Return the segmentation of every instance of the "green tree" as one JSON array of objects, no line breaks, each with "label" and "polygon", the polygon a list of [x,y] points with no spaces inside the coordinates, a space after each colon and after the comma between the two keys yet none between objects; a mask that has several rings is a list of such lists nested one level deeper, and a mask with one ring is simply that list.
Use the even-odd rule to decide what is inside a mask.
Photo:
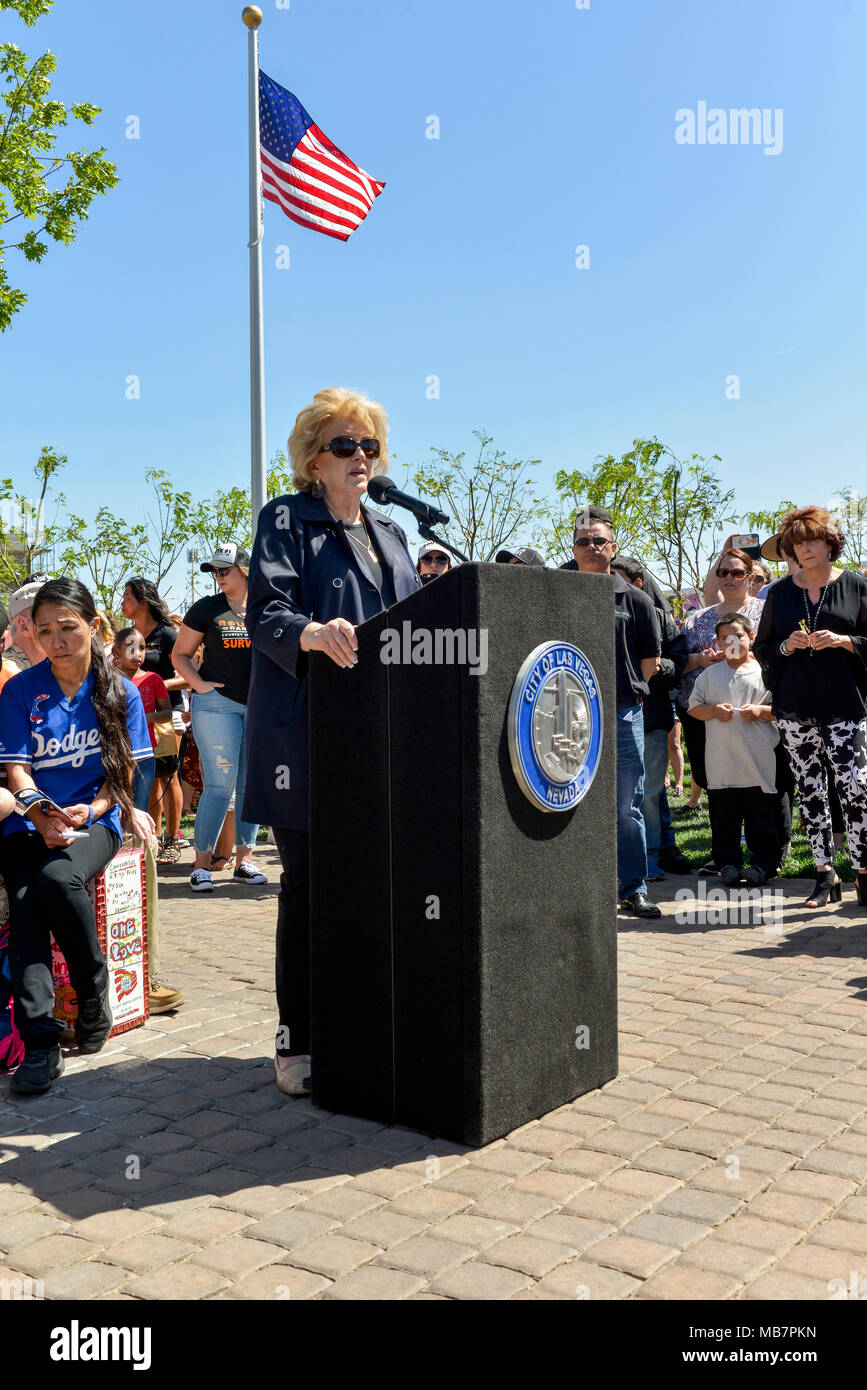
[{"label": "green tree", "polygon": [[[0,330],[5,331],[28,298],[23,291],[10,285],[5,268],[5,253],[16,248],[31,262],[40,262],[49,248],[45,237],[67,244],[73,242],[80,222],[86,219],[94,199],[118,183],[115,166],[104,158],[104,147],[94,151],[79,149],[60,155],[55,147],[59,130],[66,126],[70,115],[90,127],[101,109],[89,103],[73,103],[68,109],[63,102],[51,98],[51,81],[57,61],[49,50],[31,62],[15,43],[0,44],[0,227],[9,231],[0,231],[0,244]],[[54,0],[0,0],[0,10],[14,10],[29,27],[50,11]],[[20,233],[10,225],[23,218]],[[26,223],[39,223],[37,227],[23,230]]]},{"label": "green tree", "polygon": [[[203,553],[212,553],[218,544],[233,540],[249,549],[252,542],[252,514],[250,488],[237,486],[224,490],[219,490],[196,506],[190,517],[190,539],[196,542]],[[284,452],[278,450],[268,463],[266,471],[266,492],[268,500],[294,491],[293,477]]]},{"label": "green tree", "polygon": [[65,542],[58,555],[61,572],[82,577],[102,608],[116,619],[120,616],[120,601],[126,580],[130,575],[141,572],[141,558],[147,539],[147,527],[142,523],[129,524],[106,507],[101,507],[92,523],[77,515],[70,513],[65,526]]},{"label": "green tree", "polygon": [[633,450],[617,459],[612,455],[598,458],[589,470],[560,470],[554,477],[561,504],[561,511],[554,537],[554,548],[563,551],[570,559],[572,554],[572,534],[586,506],[602,506],[610,513],[619,548],[626,553],[642,555],[648,541],[647,513],[651,504],[651,480],[646,473],[639,471],[637,452],[640,442],[634,441]]},{"label": "green tree", "polygon": [[436,502],[452,518],[447,526],[437,527],[438,533],[474,561],[490,561],[499,549],[531,540],[544,545],[549,544],[552,516],[549,502],[538,495],[531,471],[541,461],[508,459],[503,451],[492,447],[493,439],[482,431],[472,431],[480,446],[472,466],[467,464],[465,452],[455,454],[441,448],[432,448],[433,461],[424,462],[412,471],[411,476],[416,489]]},{"label": "green tree", "polygon": [[845,537],[845,547],[839,563],[854,570],[862,570],[867,562],[867,498],[850,485],[843,488],[836,494],[829,504],[830,509],[839,521]]},{"label": "green tree", "polygon": [[703,590],[709,557],[717,553],[722,541],[716,539],[725,527],[736,522],[734,489],[723,490],[720,479],[710,464],[722,462],[716,454],[710,460],[696,453],[682,461],[657,440],[639,442],[636,449],[638,466],[645,468],[652,505],[648,506],[646,518],[648,545],[645,557],[651,569],[661,567],[672,590],[676,609],[681,610],[685,595],[691,589]]},{"label": "green tree", "polygon": [[703,586],[708,554],[713,553],[716,534],[733,520],[734,489],[724,491],[712,464],[722,462],[716,454],[709,460],[695,453],[683,461],[657,439],[634,440],[631,450],[617,459],[612,454],[597,460],[589,471],[559,472],[555,480],[569,526],[564,529],[563,542],[571,547],[571,527],[587,505],[603,506],[610,512],[619,549],[640,559],[672,589],[676,609],[681,606],[687,590]]},{"label": "green tree", "polygon": [[161,588],[164,579],[178,560],[191,539],[198,508],[188,490],[176,490],[169,474],[163,470],[149,468],[145,475],[153,490],[155,501],[155,508],[145,514],[144,525],[145,538],[137,563],[139,571]]},{"label": "green tree", "polygon": [[[38,495],[34,498],[21,495],[10,478],[0,481],[0,585],[7,591],[18,588],[27,575],[44,566],[44,557],[51,553],[58,539],[65,529],[56,519],[66,502],[62,492],[49,499],[51,478],[66,465],[67,456],[58,454],[51,446],[44,446],[34,469],[38,485]],[[51,521],[46,521],[46,508],[53,502],[55,515]]]}]

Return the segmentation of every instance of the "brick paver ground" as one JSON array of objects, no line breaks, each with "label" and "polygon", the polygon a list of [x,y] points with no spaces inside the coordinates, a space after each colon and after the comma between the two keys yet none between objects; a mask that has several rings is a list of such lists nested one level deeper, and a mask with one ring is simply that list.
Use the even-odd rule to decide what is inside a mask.
[{"label": "brick paver ground", "polygon": [[[40,1280],[45,1298],[131,1299],[824,1299],[867,1278],[867,915],[848,886],[843,905],[815,915],[799,907],[809,885],[784,881],[785,905],[780,926],[676,923],[671,894],[697,880],[672,879],[654,887],[668,914],[659,924],[619,918],[621,1071],[615,1081],[481,1150],[320,1110],[277,1093],[272,1068],[274,888],[250,890],[225,879],[208,899],[190,895],[185,867],[162,878],[164,976],[184,989],[186,1006],[120,1038],[93,1059],[67,1053],[67,1072],[46,1097],[21,1101],[3,1091],[0,1148],[0,1280]],[[276,855],[268,848],[259,859],[276,880]]]}]

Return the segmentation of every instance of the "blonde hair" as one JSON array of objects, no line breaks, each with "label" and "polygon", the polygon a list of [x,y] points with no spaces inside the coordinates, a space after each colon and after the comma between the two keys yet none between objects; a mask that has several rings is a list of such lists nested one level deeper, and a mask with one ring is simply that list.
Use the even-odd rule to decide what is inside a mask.
[{"label": "blonde hair", "polygon": [[311,404],[300,411],[288,441],[288,448],[295,485],[298,491],[309,491],[315,481],[310,467],[317,459],[323,427],[331,421],[342,417],[356,419],[380,442],[380,458],[374,461],[372,472],[385,474],[388,460],[387,437],[388,426],[386,413],[383,407],[363,393],[349,388],[331,387],[317,392]]},{"label": "blonde hair", "polygon": [[103,645],[113,644],[116,636],[116,627],[112,620],[104,610],[97,608],[96,613],[99,620],[100,632],[100,639]]}]

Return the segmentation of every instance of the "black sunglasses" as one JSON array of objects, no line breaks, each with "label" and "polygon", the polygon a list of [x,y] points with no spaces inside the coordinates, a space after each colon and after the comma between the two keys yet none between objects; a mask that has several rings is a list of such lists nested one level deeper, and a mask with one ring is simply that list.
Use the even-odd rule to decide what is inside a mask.
[{"label": "black sunglasses", "polygon": [[448,555],[438,554],[430,554],[423,556],[421,562],[423,563],[427,562],[439,566],[441,565],[446,566],[450,563]]},{"label": "black sunglasses", "polygon": [[595,548],[603,548],[607,545],[612,543],[609,539],[598,537],[582,537],[574,540],[574,545],[579,548],[587,547],[592,545]]},{"label": "black sunglasses", "polygon": [[380,444],[377,439],[370,437],[357,441],[348,436],[337,436],[320,448],[319,452],[332,452],[335,457],[345,460],[351,458],[360,446],[366,459],[374,460],[380,457]]},{"label": "black sunglasses", "polygon": [[748,572],[744,570],[720,569],[716,569],[716,575],[721,578],[726,577],[741,579],[746,576]]}]

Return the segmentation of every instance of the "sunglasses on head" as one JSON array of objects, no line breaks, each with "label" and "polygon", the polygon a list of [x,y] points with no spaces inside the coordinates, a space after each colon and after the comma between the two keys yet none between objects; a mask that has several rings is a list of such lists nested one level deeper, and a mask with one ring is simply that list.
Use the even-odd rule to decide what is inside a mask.
[{"label": "sunglasses on head", "polygon": [[361,448],[366,459],[374,460],[380,457],[380,442],[371,436],[357,441],[348,436],[337,436],[320,448],[319,452],[330,452],[336,457],[344,460],[353,457],[357,449]]},{"label": "sunglasses on head", "polygon": [[445,566],[449,564],[449,560],[448,556],[437,553],[426,555],[422,557],[422,563],[430,563],[439,566]]},{"label": "sunglasses on head", "polygon": [[721,569],[717,569],[716,573],[717,577],[723,578],[728,577],[737,579],[741,579],[746,576],[748,572],[745,570]]},{"label": "sunglasses on head", "polygon": [[608,539],[603,537],[581,537],[574,540],[574,545],[579,548],[591,546],[598,548],[603,548],[612,542]]}]

